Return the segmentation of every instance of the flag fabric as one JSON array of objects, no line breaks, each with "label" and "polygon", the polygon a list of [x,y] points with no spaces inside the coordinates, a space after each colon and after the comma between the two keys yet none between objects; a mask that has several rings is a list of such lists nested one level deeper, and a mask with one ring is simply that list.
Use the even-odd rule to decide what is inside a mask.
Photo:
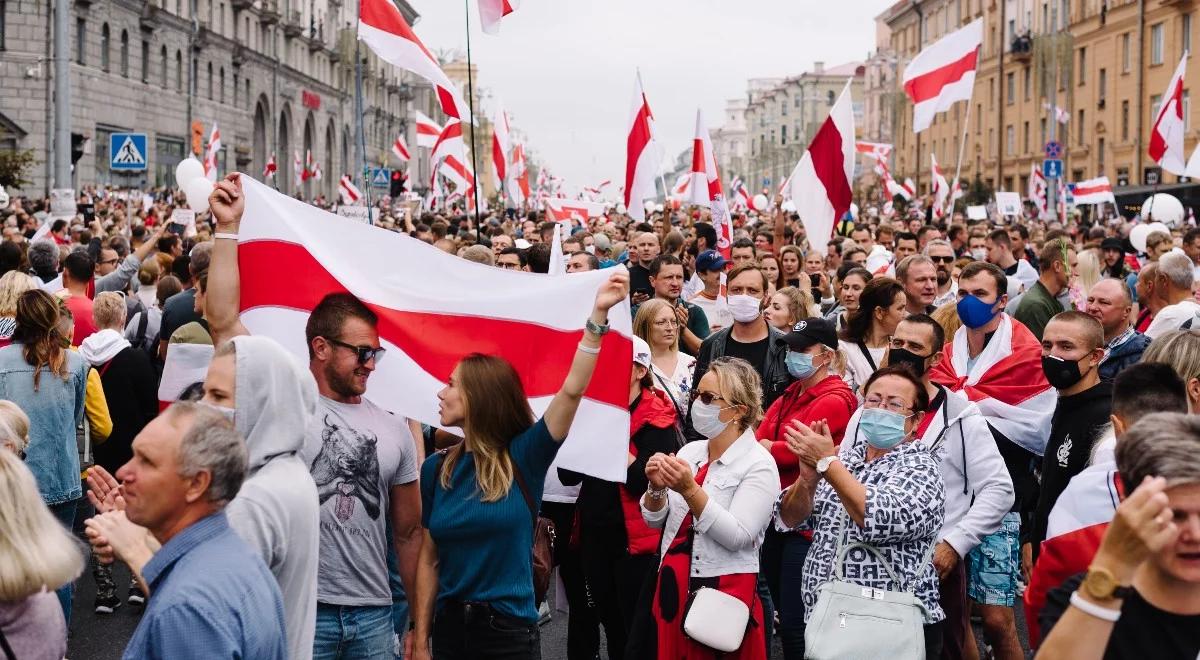
[{"label": "flag fabric", "polygon": [[1056,121],[1061,124],[1067,124],[1070,120],[1070,113],[1066,110],[1059,106],[1055,105],[1052,106],[1048,101],[1043,101],[1043,110],[1050,111],[1052,110]]},{"label": "flag fabric", "polygon": [[974,86],[979,53],[983,35],[983,19],[979,18],[966,26],[943,37],[920,52],[905,69],[903,80],[904,89],[913,103],[913,128],[915,133],[920,133],[930,126],[935,115],[948,110],[955,102],[969,100]]},{"label": "flag fabric", "polygon": [[395,140],[392,146],[392,153],[402,162],[408,162],[410,159],[410,152],[403,135],[398,135]]},{"label": "flag fabric", "polygon": [[432,148],[437,141],[438,137],[441,133],[443,127],[423,113],[419,111],[414,111],[414,118],[417,147]]},{"label": "flag fabric", "polygon": [[658,195],[655,180],[659,173],[661,156],[660,151],[654,144],[653,115],[647,102],[639,72],[636,77],[635,89],[631,116],[627,125],[627,153],[624,202],[630,217],[642,222],[645,218],[644,200]]},{"label": "flag fabric", "polygon": [[1075,205],[1099,204],[1106,203],[1116,204],[1112,186],[1106,176],[1095,178],[1075,183],[1074,200]]},{"label": "flag fabric", "polygon": [[878,143],[863,141],[857,141],[855,145],[857,153],[864,154],[880,159],[888,159],[893,149],[893,144]]},{"label": "flag fabric", "polygon": [[989,424],[1011,441],[1039,456],[1043,455],[1049,435],[1051,418],[1057,404],[1057,392],[1047,381],[1041,367],[1041,344],[1025,326],[1002,312],[1002,319],[995,333],[968,370],[967,327],[960,328],[945,348],[945,357],[930,373],[930,379],[955,391],[963,391],[977,405]]},{"label": "flag fabric", "polygon": [[1031,164],[1031,174],[1029,180],[1029,189],[1028,193],[1029,199],[1033,201],[1037,212],[1038,219],[1049,219],[1048,194],[1048,187],[1044,176],[1037,164]]},{"label": "flag fabric", "polygon": [[502,19],[520,8],[520,0],[479,0],[479,10],[483,32],[492,35],[498,34]]},{"label": "flag fabric", "polygon": [[[238,260],[241,273],[241,320],[252,334],[272,337],[301,360],[308,360],[303,330],[310,311],[327,293],[350,291],[378,315],[380,341],[389,357],[377,365],[365,395],[375,404],[397,415],[435,425],[439,423],[438,396],[459,360],[473,352],[501,356],[515,366],[535,414],[541,416],[569,370],[599,286],[610,277],[610,271],[590,271],[559,279],[487,267],[449,255],[410,237],[340,217],[278,193],[244,176],[245,210],[239,231]],[[610,430],[629,427],[628,385],[632,359],[630,306],[624,301],[609,311],[610,332],[604,336],[594,373],[557,460],[562,467],[610,481],[623,482],[627,470],[628,438]],[[428,273],[438,273],[436,285],[429,283]],[[278,275],[283,269],[292,274],[285,282]]]},{"label": "flag fabric", "polygon": [[217,164],[217,156],[221,148],[221,140],[218,125],[214,122],[209,136],[203,165],[206,178],[215,183],[218,177]]},{"label": "flag fabric", "polygon": [[566,259],[564,255],[562,244],[563,236],[563,225],[557,222],[554,227],[554,234],[552,239],[549,263],[547,274],[552,276],[563,275],[566,273]]},{"label": "flag fabric", "polygon": [[851,185],[855,155],[855,129],[850,86],[848,82],[790,176],[791,198],[802,220],[812,249],[824,256],[828,239],[832,237],[836,222],[851,209],[852,193]]},{"label": "flag fabric", "polygon": [[358,38],[369,46],[382,60],[413,73],[427,80],[434,86],[442,110],[447,116],[465,120],[469,115],[468,105],[462,98],[457,88],[441,68],[437,60],[414,33],[395,4],[389,0],[360,0],[360,16],[358,24]]},{"label": "flag fabric", "polygon": [[585,224],[589,218],[602,216],[606,207],[603,203],[581,200],[572,200],[561,198],[546,198],[544,202],[547,220],[558,222],[569,221],[573,219],[578,220],[581,224]]},{"label": "flag fabric", "polygon": [[[508,195],[515,208],[519,208],[528,203],[530,199],[530,190],[528,170],[525,159],[523,145],[514,142],[510,159],[510,175],[508,179]],[[538,180],[542,179],[544,170],[540,170]]]},{"label": "flag fabric", "polygon": [[692,182],[690,174],[686,173],[682,173],[676,179],[668,196],[672,199],[683,200],[690,197],[691,184]]},{"label": "flag fabric", "polygon": [[361,191],[355,186],[349,175],[344,175],[340,178],[338,189],[343,205],[355,205],[362,197]]},{"label": "flag fabric", "polygon": [[[164,410],[172,403],[178,401],[184,392],[195,385],[203,383],[214,354],[214,347],[210,344],[173,343],[169,345],[158,390],[159,410]],[[251,177],[244,177],[244,182]]]},{"label": "flag fabric", "polygon": [[936,154],[930,153],[932,167],[931,172],[931,176],[932,188],[931,192],[934,198],[933,203],[933,217],[936,219],[942,219],[946,214],[946,208],[950,193],[950,189],[946,179],[936,159]]},{"label": "flag fabric", "polygon": [[[505,196],[509,160],[511,149],[510,128],[507,116],[501,104],[498,100],[494,109],[492,121],[493,126],[491,152],[493,164],[493,178],[496,188],[500,193],[501,197]],[[481,11],[485,2],[490,0],[481,0]]]},{"label": "flag fabric", "polygon": [[462,130],[462,122],[451,117],[447,122],[433,147],[430,155],[431,171],[438,174],[441,163],[449,157],[453,157],[459,165],[465,166],[468,161],[465,143]]},{"label": "flag fabric", "polygon": [[912,201],[915,196],[915,184],[911,178],[906,178],[902,185],[889,177],[888,184],[888,192],[892,198],[898,195],[907,201]]},{"label": "flag fabric", "polygon": [[320,180],[320,173],[319,166],[316,162],[312,154],[311,149],[306,150],[305,163],[302,172],[302,181],[313,180]]},{"label": "flag fabric", "polygon": [[1184,149],[1185,120],[1183,102],[1186,68],[1189,52],[1185,51],[1171,80],[1162,97],[1162,101],[1151,130],[1148,152],[1152,160],[1160,165],[1164,170],[1183,177],[1186,172],[1186,155]]},{"label": "flag fabric", "polygon": [[306,179],[306,171],[298,151],[294,151],[294,159],[293,168],[295,183],[297,190],[301,187]]},{"label": "flag fabric", "polygon": [[275,152],[274,151],[271,155],[264,168],[263,175],[264,180],[269,179],[273,179],[277,173],[277,165]]},{"label": "flag fabric", "polygon": [[693,203],[710,208],[712,224],[717,236],[717,249],[726,260],[731,259],[732,232],[733,233],[732,221],[724,194],[710,135],[703,118],[702,110],[697,109],[695,135],[693,141],[693,156],[690,177],[690,198]]}]

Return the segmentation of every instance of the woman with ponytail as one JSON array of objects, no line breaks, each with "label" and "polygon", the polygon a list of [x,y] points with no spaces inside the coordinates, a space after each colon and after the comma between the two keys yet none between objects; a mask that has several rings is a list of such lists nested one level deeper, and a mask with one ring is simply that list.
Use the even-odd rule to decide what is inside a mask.
[{"label": "woman with ponytail", "polygon": [[[77,353],[69,350],[70,337],[62,335],[58,328],[60,311],[58,303],[53,296],[39,289],[25,291],[16,301],[16,326],[11,345],[0,349],[0,398],[15,402],[30,418],[29,444],[26,450],[26,463],[36,480],[39,494],[59,520],[70,530],[73,526],[77,502],[82,495],[79,458],[76,445],[76,427],[83,417],[88,365]],[[70,612],[71,587],[70,583],[58,591],[65,614]]]}]

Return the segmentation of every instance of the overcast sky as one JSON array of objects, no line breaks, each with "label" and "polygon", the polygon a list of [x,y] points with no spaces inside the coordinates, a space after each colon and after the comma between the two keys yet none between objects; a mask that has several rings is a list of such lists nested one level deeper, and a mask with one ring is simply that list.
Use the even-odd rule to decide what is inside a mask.
[{"label": "overcast sky", "polygon": [[[640,69],[649,103],[657,119],[658,136],[671,159],[691,144],[697,107],[702,109],[710,130],[722,125],[725,100],[744,96],[748,78],[799,75],[819,59],[829,66],[866,59],[874,44],[874,18],[895,0],[834,0],[836,7],[816,0],[524,0],[517,12],[504,20],[499,36],[484,35],[479,29],[477,0],[466,0],[470,10],[472,59],[479,71],[475,84],[502,100],[514,127],[526,133],[528,146],[545,166],[566,180],[569,192],[611,178],[614,187],[623,183],[626,135],[636,69]],[[463,0],[409,0],[421,15],[414,30],[431,50],[465,49]]]}]

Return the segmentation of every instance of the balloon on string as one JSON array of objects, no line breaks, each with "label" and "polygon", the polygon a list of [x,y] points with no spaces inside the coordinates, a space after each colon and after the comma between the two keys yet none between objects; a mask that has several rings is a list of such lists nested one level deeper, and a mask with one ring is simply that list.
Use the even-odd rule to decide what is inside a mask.
[{"label": "balloon on string", "polygon": [[176,185],[180,188],[185,188],[186,184],[192,180],[198,178],[205,178],[204,166],[194,156],[190,156],[179,162],[176,168]]},{"label": "balloon on string", "polygon": [[648,200],[644,202],[644,208],[645,212],[650,213],[654,213],[656,205],[652,200]]},{"label": "balloon on string", "polygon": [[1129,239],[1131,244],[1137,252],[1142,253],[1146,252],[1146,240],[1149,234],[1154,231],[1154,227],[1148,224],[1138,224],[1133,227],[1129,234]]},{"label": "balloon on string", "polygon": [[183,188],[189,207],[199,215],[209,210],[209,196],[212,192],[215,185],[202,175],[201,177],[192,179],[184,184]]},{"label": "balloon on string", "polygon": [[758,211],[763,211],[767,209],[769,202],[768,198],[762,193],[755,195],[751,201],[754,209]]},{"label": "balloon on string", "polygon": [[1172,195],[1164,193],[1157,193],[1148,198],[1142,205],[1140,214],[1143,220],[1150,219],[1154,221],[1163,223],[1168,227],[1177,227],[1183,222],[1185,215],[1183,206],[1179,199]]}]

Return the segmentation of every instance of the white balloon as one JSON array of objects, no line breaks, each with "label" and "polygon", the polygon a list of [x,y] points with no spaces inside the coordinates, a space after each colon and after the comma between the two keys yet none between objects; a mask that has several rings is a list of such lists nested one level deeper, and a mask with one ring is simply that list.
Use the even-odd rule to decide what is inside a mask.
[{"label": "white balloon", "polygon": [[1143,204],[1141,210],[1141,216],[1144,221],[1148,217],[1156,223],[1164,223],[1168,227],[1179,227],[1185,216],[1183,205],[1178,198],[1166,193],[1157,193],[1148,198]]},{"label": "white balloon", "polygon": [[624,214],[627,212],[627,208],[624,203],[618,202],[616,206],[616,211],[620,214]]},{"label": "white balloon", "polygon": [[186,188],[187,183],[196,178],[204,178],[204,169],[200,161],[193,157],[189,156],[178,163],[176,170],[176,185],[181,188]]},{"label": "white balloon", "polygon": [[1134,248],[1140,253],[1146,252],[1146,240],[1149,234],[1153,232],[1154,228],[1146,224],[1138,224],[1133,227],[1129,234],[1129,239]]},{"label": "white balloon", "polygon": [[209,210],[209,203],[208,199],[214,187],[213,183],[202,176],[198,179],[194,178],[186,183],[183,188],[189,207],[199,215]]},{"label": "white balloon", "polygon": [[644,202],[644,210],[649,213],[654,212],[655,208],[655,204],[652,200],[648,200]]},{"label": "white balloon", "polygon": [[760,193],[754,196],[752,200],[752,204],[755,210],[762,211],[767,209],[769,202],[768,198],[763,194]]},{"label": "white balloon", "polygon": [[664,205],[662,204],[655,204],[654,207],[654,212],[658,213],[662,213],[664,210]]},{"label": "white balloon", "polygon": [[851,202],[850,209],[850,214],[852,219],[857,220],[860,210],[857,204]]},{"label": "white balloon", "polygon": [[782,210],[786,212],[791,213],[796,211],[796,206],[792,200],[785,200],[781,205]]}]

